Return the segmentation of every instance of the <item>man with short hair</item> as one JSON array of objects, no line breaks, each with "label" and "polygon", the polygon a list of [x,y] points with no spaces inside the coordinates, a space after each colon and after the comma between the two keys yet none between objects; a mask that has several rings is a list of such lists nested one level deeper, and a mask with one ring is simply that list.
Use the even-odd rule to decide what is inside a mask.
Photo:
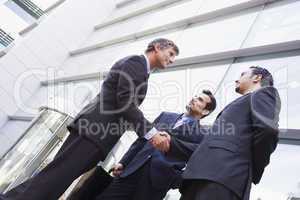
[{"label": "man with short hair", "polygon": [[113,167],[113,173],[116,177],[104,192],[95,199],[100,200],[162,200],[165,196],[169,189],[179,187],[181,183],[181,174],[190,156],[202,140],[201,128],[199,122],[199,120],[209,115],[216,107],[216,101],[210,90],[204,90],[199,95],[194,97],[187,105],[185,113],[180,113],[163,112],[155,119],[154,123],[158,130],[167,132],[164,136],[169,138],[170,144],[168,149],[163,152],[156,149],[152,146],[152,141],[148,141],[143,138],[139,138],[134,142],[118,164]]},{"label": "man with short hair", "polygon": [[277,146],[278,138],[278,126],[280,107],[280,99],[277,90],[273,86],[273,78],[269,71],[261,67],[253,66],[241,74],[240,78],[236,82],[236,92],[243,95],[235,100],[224,108],[219,114],[210,130],[208,135],[205,135],[202,142],[192,155],[183,174],[184,181],[181,190],[182,195],[181,200],[248,200],[250,195],[251,183],[258,184],[262,176],[264,169],[269,163],[270,156]]},{"label": "man with short hair", "polygon": [[70,134],[53,161],[46,166],[43,170],[34,177],[26,182],[6,193],[5,195],[8,199],[21,200],[54,200],[59,198],[74,180],[84,173],[96,166],[99,161],[103,161],[125,131],[130,127],[137,133],[139,137],[144,137],[148,140],[155,141],[167,147],[167,141],[145,117],[142,112],[138,107],[143,101],[146,95],[148,79],[151,70],[158,69],[164,69],[170,64],[174,62],[175,57],[179,54],[179,50],[175,43],[168,39],[160,38],[150,42],[144,54],[129,56],[117,61],[112,67],[102,85],[101,91],[92,102],[85,106],[68,127]]}]

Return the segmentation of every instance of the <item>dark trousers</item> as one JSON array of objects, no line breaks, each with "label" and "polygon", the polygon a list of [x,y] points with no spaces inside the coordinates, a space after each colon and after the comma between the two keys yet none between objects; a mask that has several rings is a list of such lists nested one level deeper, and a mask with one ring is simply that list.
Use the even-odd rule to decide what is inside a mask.
[{"label": "dark trousers", "polygon": [[74,180],[84,173],[96,166],[98,162],[104,158],[101,152],[97,146],[93,143],[87,139],[74,133],[71,133],[56,156],[53,161],[48,164],[42,171],[32,178],[28,180],[20,185],[7,192],[5,195],[9,200],[57,200],[61,196]]},{"label": "dark trousers", "polygon": [[150,177],[150,162],[145,163],[140,169],[135,172],[127,177],[121,178],[115,178],[113,181],[103,193],[96,198],[96,200],[162,200],[166,194],[168,190],[166,189],[159,189],[153,188]]},{"label": "dark trousers", "polygon": [[96,198],[99,195],[109,186],[113,179],[113,177],[108,174],[101,166],[97,166],[92,173],[84,182],[80,187],[73,190],[71,194],[68,196],[67,200],[92,200]]},{"label": "dark trousers", "polygon": [[222,185],[215,182],[210,181],[206,180],[191,180],[193,181],[188,181],[184,182],[183,188],[180,190],[182,194],[180,200],[240,200],[240,198],[234,193],[233,192]]}]

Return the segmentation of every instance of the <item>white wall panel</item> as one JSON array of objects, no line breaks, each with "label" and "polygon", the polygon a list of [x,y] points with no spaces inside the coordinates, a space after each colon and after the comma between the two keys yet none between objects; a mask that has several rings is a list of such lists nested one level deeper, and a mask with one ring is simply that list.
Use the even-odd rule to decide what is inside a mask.
[{"label": "white wall panel", "polygon": [[240,15],[236,15],[226,18],[222,19],[218,19],[197,25],[190,28],[185,29],[179,40],[178,45],[180,46],[181,50],[180,58],[207,54],[238,49],[240,48],[249,30],[251,25],[255,18],[259,9],[256,8],[251,12]]},{"label": "white wall panel", "polygon": [[112,46],[94,51],[89,52],[78,55],[73,57],[65,62],[63,67],[61,69],[65,75],[75,75],[94,72],[101,72],[109,70],[114,62],[126,56],[136,54],[141,55],[145,51],[147,46],[149,42],[156,38],[162,37],[167,38],[173,40],[176,44],[178,37],[179,39],[180,32],[175,32],[168,34],[159,34],[151,36],[151,37],[135,41],[123,43],[119,45]]},{"label": "white wall panel", "polygon": [[[98,0],[93,0],[88,3],[81,1],[66,1],[43,19],[36,28],[26,35],[26,36],[15,41],[15,46],[4,56],[0,60],[0,64],[7,72],[13,76],[14,80],[13,85],[3,85],[4,87],[13,88],[20,76],[24,75],[24,72],[28,73],[33,70],[38,73],[36,75],[32,75],[25,79],[22,85],[23,90],[21,91],[22,102],[27,100],[39,87],[39,78],[46,79],[49,68],[56,68],[63,67],[65,61],[68,57],[69,50],[79,47],[93,30],[93,26],[106,16],[108,15],[113,8],[114,2],[110,1],[103,1],[100,5]],[[9,108],[2,109],[11,112],[17,110],[16,102],[10,100],[15,98],[13,95],[13,91],[9,89],[8,91],[9,92],[1,95],[6,95],[2,101],[0,107],[8,105]]]},{"label": "white wall panel", "polygon": [[69,82],[41,87],[28,101],[24,102],[24,109],[19,109],[18,114],[27,115],[32,115],[36,114],[38,109],[42,106],[46,106],[54,108],[59,104],[63,104],[63,108],[66,110],[70,108],[76,113],[80,111],[83,107],[85,105],[93,99],[97,95],[101,88],[101,84],[99,80],[84,80],[86,81],[74,82]]},{"label": "white wall panel", "polygon": [[236,5],[242,3],[250,1],[248,0],[204,0],[203,4],[204,5],[200,7],[198,15],[199,14],[201,14],[214,11],[220,9]]},{"label": "white wall panel", "polygon": [[128,5],[121,8],[116,8],[112,13],[109,18],[111,19],[123,16],[138,10],[154,5],[163,1],[164,0],[150,0],[152,1],[146,0],[139,0],[134,3]]},{"label": "white wall panel", "polygon": [[30,0],[40,8],[43,10],[45,10],[57,2],[59,0]]},{"label": "white wall panel", "polygon": [[1,131],[0,134],[0,139],[1,143],[0,148],[0,156],[2,156],[7,150],[8,148],[9,150],[10,146],[14,144],[14,141],[13,141],[4,134]]},{"label": "white wall panel", "polygon": [[125,20],[125,21],[97,30],[93,33],[83,45],[83,46],[87,46],[107,41],[114,39],[131,34],[135,33],[140,31],[143,24],[148,21],[148,20],[150,16],[148,15],[144,15],[129,20]]},{"label": "white wall panel", "polygon": [[0,139],[1,143],[0,152],[0,156],[1,156],[9,149],[10,145],[14,144],[17,140],[24,132],[28,126],[29,126],[30,122],[11,120],[10,119],[0,130]]},{"label": "white wall panel", "polygon": [[7,7],[5,5],[1,4],[0,5],[0,28],[14,38],[18,37],[18,33],[27,26],[28,26],[28,24]]},{"label": "white wall panel", "polygon": [[167,8],[154,13],[149,14],[149,16],[145,21],[141,30],[141,31],[160,26],[170,23],[188,18],[196,15],[198,12],[201,6],[203,6],[203,0],[193,0],[191,1],[187,1],[185,2],[172,7]]},{"label": "white wall panel", "polygon": [[8,114],[4,113],[6,112],[1,109],[0,110],[0,127],[2,127],[7,121],[8,120],[7,115]]}]

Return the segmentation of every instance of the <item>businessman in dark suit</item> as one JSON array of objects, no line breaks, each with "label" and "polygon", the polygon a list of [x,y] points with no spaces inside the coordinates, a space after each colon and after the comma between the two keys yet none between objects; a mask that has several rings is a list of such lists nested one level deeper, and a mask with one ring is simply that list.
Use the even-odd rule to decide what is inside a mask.
[{"label": "businessman in dark suit", "polygon": [[54,160],[33,178],[5,194],[9,199],[24,200],[53,200],[58,199],[61,195],[76,178],[96,166],[99,161],[104,160],[109,152],[113,147],[124,132],[128,129],[132,129],[141,137],[155,141],[161,144],[167,144],[166,138],[161,136],[153,124],[148,121],[138,107],[143,101],[146,95],[149,74],[152,69],[163,69],[173,62],[179,51],[177,46],[170,40],[161,38],[153,41],[148,45],[144,55],[135,55],[126,57],[116,62],[111,69],[103,83],[101,91],[92,102],[85,107],[68,127],[70,134],[61,149],[56,156]]},{"label": "businessman in dark suit", "polygon": [[192,155],[183,174],[184,183],[181,189],[182,195],[181,200],[248,200],[250,195],[251,183],[258,184],[262,176],[264,169],[269,163],[271,153],[275,150],[278,139],[278,126],[280,107],[280,99],[277,91],[273,86],[273,79],[268,70],[257,66],[252,66],[249,70],[242,73],[240,77],[236,82],[236,92],[243,95],[225,107],[222,112],[218,115],[208,135],[205,136],[202,142]]},{"label": "businessman in dark suit", "polygon": [[113,174],[117,176],[104,192],[95,199],[100,200],[162,200],[169,189],[179,187],[181,183],[181,177],[182,171],[185,166],[187,161],[192,153],[201,141],[203,137],[200,130],[201,128],[199,122],[200,119],[210,114],[216,108],[216,101],[210,90],[203,90],[203,92],[192,99],[186,107],[186,112],[182,114],[166,112],[161,113],[154,122],[158,130],[168,132],[165,136],[169,138],[170,144],[169,148],[163,152],[154,148],[151,141],[148,141],[143,138],[138,138],[133,144],[118,164],[113,169]]}]

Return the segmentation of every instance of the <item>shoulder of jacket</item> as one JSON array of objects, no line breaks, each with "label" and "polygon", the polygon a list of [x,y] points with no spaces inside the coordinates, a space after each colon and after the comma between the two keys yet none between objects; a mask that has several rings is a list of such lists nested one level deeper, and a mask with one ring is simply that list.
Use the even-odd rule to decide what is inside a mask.
[{"label": "shoulder of jacket", "polygon": [[175,112],[171,112],[163,111],[165,112],[161,112],[165,115],[170,115],[175,116],[179,116],[180,114]]},{"label": "shoulder of jacket", "polygon": [[278,92],[276,88],[272,86],[266,86],[268,87],[263,87],[259,89],[254,92],[253,92],[252,96],[255,95],[268,94],[277,96],[278,94]]},{"label": "shoulder of jacket", "polygon": [[116,63],[112,66],[117,67],[119,67],[124,65],[125,64],[142,64],[143,66],[143,58],[141,56],[137,55],[132,55],[125,57],[115,62]]}]

